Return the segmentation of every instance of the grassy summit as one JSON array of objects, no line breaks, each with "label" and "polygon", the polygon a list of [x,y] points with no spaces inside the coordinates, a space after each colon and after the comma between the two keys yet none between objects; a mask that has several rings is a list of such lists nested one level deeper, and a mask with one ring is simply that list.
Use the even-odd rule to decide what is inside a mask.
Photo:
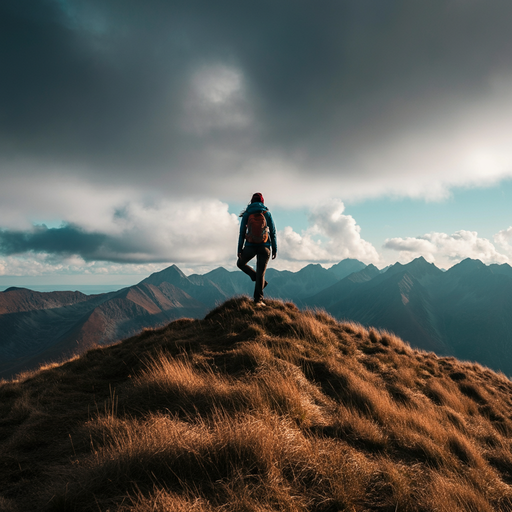
[{"label": "grassy summit", "polygon": [[512,383],[506,378],[480,366],[411,349],[394,335],[336,321],[324,313],[300,312],[293,304],[271,301],[266,308],[256,308],[246,297],[230,300],[211,312],[204,320],[178,320],[159,330],[150,330],[110,347],[94,349],[62,365],[45,368],[0,385],[0,510],[8,512],[37,511],[319,511],[474,511],[512,511]]}]

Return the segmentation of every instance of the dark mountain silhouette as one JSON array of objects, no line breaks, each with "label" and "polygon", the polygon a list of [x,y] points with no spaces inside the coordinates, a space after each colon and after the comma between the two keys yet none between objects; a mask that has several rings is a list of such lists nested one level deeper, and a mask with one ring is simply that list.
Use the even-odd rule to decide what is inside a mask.
[{"label": "dark mountain silhouette", "polygon": [[339,278],[336,272],[332,272],[318,264],[310,264],[303,268],[297,272],[282,271],[280,272],[273,269],[268,270],[267,278],[269,285],[265,291],[267,296],[278,299],[290,300],[299,303],[304,299],[336,282]]},{"label": "dark mountain silhouette", "polygon": [[512,277],[512,268],[510,265],[506,264],[493,264],[489,265],[490,270],[491,269],[494,274],[503,274],[509,276],[507,277]]},{"label": "dark mountain silhouette", "polygon": [[377,269],[365,269],[359,273],[348,277],[319,294],[308,299],[307,304],[312,307],[320,306],[337,318],[352,319],[365,325],[374,325],[398,333],[418,347],[442,353],[447,351],[438,331],[429,294],[424,284],[443,272],[421,258],[407,265],[395,264],[384,274],[379,273]]},{"label": "dark mountain silhouette", "polygon": [[329,310],[332,305],[347,297],[357,288],[359,283],[365,282],[374,278],[380,274],[379,270],[374,265],[370,264],[362,270],[352,274],[318,293],[309,297],[304,302],[312,307],[320,307]]},{"label": "dark mountain silhouette", "polygon": [[[405,265],[396,263],[383,272],[372,265],[367,266],[356,260],[345,260],[328,269],[313,263],[296,272],[268,269],[266,278],[270,282],[265,291],[266,297],[295,302],[299,307],[322,308],[338,319],[355,321],[394,332],[415,347],[478,362],[512,375],[512,269],[508,264],[487,266],[478,260],[465,260],[444,272],[421,257]],[[10,289],[0,293],[0,377],[9,378],[20,372],[74,353],[79,353],[96,344],[107,344],[121,338],[130,336],[145,328],[159,327],[172,319],[183,317],[199,318],[228,298],[238,295],[252,295],[253,283],[240,271],[231,272],[221,267],[203,275],[195,274],[186,276],[175,264],[168,268],[153,274],[136,285],[111,293],[87,296],[78,292],[41,293],[19,288]]]},{"label": "dark mountain silhouette", "polygon": [[201,279],[206,279],[212,283],[228,297],[249,293],[253,290],[254,286],[248,279],[246,275],[241,272],[231,272],[222,267],[220,267],[200,276],[195,274],[190,276],[190,279],[194,282],[198,281]]},{"label": "dark mountain silhouette", "polygon": [[[182,319],[107,347],[98,347],[61,365],[28,373],[14,382],[0,382],[0,510],[7,512],[107,511],[132,512],[166,511],[217,512],[261,511],[320,512],[394,512],[510,512],[512,508],[512,382],[482,366],[412,349],[398,337],[353,323],[338,323],[325,312],[301,311],[291,303],[270,300],[263,309],[245,297],[227,301],[200,320]],[[140,286],[125,290],[122,297],[142,304],[153,292],[163,308],[167,300],[159,289]],[[390,277],[396,285],[404,278],[403,269]]]}]

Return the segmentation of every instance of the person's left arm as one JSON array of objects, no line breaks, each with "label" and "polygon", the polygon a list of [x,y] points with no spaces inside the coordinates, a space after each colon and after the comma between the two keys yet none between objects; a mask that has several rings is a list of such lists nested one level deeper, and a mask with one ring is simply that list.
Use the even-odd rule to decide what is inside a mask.
[{"label": "person's left arm", "polygon": [[266,211],[265,215],[267,220],[267,224],[269,228],[269,233],[272,249],[272,259],[275,259],[277,254],[277,247],[276,230],[271,213]]}]

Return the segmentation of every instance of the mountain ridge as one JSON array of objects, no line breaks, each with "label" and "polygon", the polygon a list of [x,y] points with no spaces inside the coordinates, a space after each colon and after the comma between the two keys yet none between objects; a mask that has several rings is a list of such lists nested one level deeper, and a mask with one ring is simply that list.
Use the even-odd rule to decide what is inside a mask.
[{"label": "mountain ridge", "polygon": [[[512,267],[506,264],[488,266],[477,260],[465,260],[444,272],[421,257],[407,264],[396,263],[384,272],[356,260],[344,260],[328,270],[317,264],[309,265],[297,272],[279,271],[270,267],[266,274],[269,284],[265,291],[266,297],[293,302],[304,308],[323,308],[338,319],[354,320],[368,327],[373,326],[394,332],[416,347],[479,362],[512,376],[512,312],[508,305],[512,303]],[[134,334],[144,328],[161,326],[171,320],[181,317],[201,318],[211,309],[233,296],[252,295],[253,283],[240,271],[231,272],[223,268],[215,269],[203,275],[195,274],[186,276],[175,264],[144,279],[139,283],[114,292],[89,296],[75,292],[35,292],[25,289],[11,289],[0,294],[0,378],[12,378],[17,372],[31,369],[35,364],[79,353],[96,344],[106,344]]]}]

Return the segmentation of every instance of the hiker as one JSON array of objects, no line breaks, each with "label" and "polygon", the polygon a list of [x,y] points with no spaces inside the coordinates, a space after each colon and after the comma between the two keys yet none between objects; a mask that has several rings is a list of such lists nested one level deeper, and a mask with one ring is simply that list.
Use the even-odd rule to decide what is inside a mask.
[{"label": "hiker", "polygon": [[[261,193],[254,193],[250,203],[244,211],[240,213],[241,220],[237,253],[238,257],[237,266],[255,282],[254,301],[258,306],[264,306],[263,297],[263,288],[268,284],[265,280],[265,272],[271,253],[274,260],[277,254],[277,247],[275,226],[270,212],[264,204],[264,199]],[[256,270],[246,264],[256,256]]]}]

